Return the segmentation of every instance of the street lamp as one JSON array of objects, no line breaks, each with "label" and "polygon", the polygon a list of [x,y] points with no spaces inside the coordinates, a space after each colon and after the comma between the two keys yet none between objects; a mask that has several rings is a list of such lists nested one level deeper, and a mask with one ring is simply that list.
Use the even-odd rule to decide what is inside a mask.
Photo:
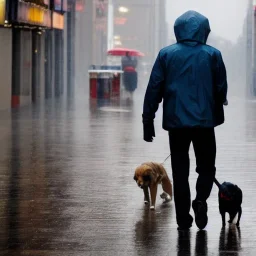
[{"label": "street lamp", "polygon": [[130,10],[126,7],[122,6],[121,5],[118,9],[119,12],[122,13],[128,13],[129,11]]}]

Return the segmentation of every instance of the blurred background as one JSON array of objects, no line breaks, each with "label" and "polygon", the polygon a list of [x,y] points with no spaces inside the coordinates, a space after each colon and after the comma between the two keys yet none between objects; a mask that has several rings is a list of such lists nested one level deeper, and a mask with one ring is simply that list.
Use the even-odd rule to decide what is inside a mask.
[{"label": "blurred background", "polygon": [[187,10],[192,9],[200,12],[209,18],[212,30],[208,43],[221,50],[227,67],[230,92],[235,95],[246,95],[254,98],[256,94],[255,69],[255,50],[256,45],[255,34],[255,18],[254,14],[255,4],[252,0],[244,1],[237,0],[211,1],[196,0],[192,2],[187,0],[178,3],[174,0],[52,0],[31,0],[17,1],[5,0],[0,2],[0,53],[2,57],[0,61],[0,75],[2,79],[0,99],[0,109],[4,109],[31,104],[33,102],[40,102],[45,99],[59,97],[63,95],[74,95],[75,88],[82,89],[84,95],[89,95],[89,78],[88,71],[91,65],[105,65],[113,62],[107,53],[109,49],[120,48],[128,48],[143,52],[143,57],[138,58],[137,70],[140,87],[145,87],[156,55],[161,48],[175,42],[173,27],[176,18]]}]

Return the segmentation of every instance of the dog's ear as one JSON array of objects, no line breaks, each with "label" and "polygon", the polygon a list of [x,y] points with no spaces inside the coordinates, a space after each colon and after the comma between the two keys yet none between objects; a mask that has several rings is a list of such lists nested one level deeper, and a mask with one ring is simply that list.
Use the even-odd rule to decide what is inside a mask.
[{"label": "dog's ear", "polygon": [[134,178],[133,178],[136,182],[138,180],[136,176],[134,174]]},{"label": "dog's ear", "polygon": [[144,175],[143,177],[143,181],[151,181],[151,176],[149,175]]}]

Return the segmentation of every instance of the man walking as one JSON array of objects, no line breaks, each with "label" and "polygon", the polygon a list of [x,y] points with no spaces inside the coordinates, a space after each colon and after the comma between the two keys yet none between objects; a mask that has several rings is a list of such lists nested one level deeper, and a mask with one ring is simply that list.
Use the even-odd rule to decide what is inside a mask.
[{"label": "man walking", "polygon": [[192,141],[196,159],[196,170],[199,176],[197,180],[196,189],[197,194],[195,200],[191,203],[195,214],[195,221],[199,229],[204,229],[208,222],[207,211],[207,200],[210,195],[212,188],[216,170],[215,166],[216,150],[215,132],[213,128],[224,123],[224,114],[223,105],[227,105],[227,84],[226,71],[220,51],[206,44],[207,39],[210,32],[210,27],[208,19],[199,13],[194,11],[188,11],[179,17],[175,22],[174,29],[177,43],[162,49],[159,53],[153,67],[144,100],[143,114],[144,140],[148,142],[152,142],[155,136],[154,125],[153,121],[160,102],[163,100],[163,128],[169,132],[169,140],[171,155],[174,190],[174,196],[178,229],[190,229],[194,218],[189,214],[191,206],[190,190],[189,183],[189,170],[190,166],[189,153],[189,148]]}]

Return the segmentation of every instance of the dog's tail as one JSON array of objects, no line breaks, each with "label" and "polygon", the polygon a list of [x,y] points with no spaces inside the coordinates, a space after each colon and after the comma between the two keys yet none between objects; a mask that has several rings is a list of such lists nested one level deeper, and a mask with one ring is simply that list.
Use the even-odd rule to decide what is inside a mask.
[{"label": "dog's tail", "polygon": [[221,185],[216,178],[214,178],[214,182],[218,187],[219,189],[221,186]]}]

